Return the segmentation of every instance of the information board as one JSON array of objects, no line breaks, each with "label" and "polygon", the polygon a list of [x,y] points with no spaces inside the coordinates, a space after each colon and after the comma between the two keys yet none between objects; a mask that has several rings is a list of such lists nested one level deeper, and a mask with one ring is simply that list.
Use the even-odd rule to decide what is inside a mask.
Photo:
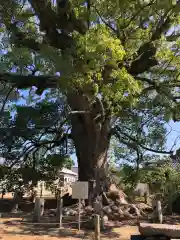
[{"label": "information board", "polygon": [[88,182],[86,182],[78,181],[72,185],[72,198],[75,199],[88,199]]}]

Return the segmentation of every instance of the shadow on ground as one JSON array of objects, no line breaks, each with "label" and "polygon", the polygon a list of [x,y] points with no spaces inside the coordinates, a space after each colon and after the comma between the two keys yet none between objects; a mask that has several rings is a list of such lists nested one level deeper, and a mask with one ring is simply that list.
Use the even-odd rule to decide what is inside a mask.
[{"label": "shadow on ground", "polygon": [[[68,227],[60,229],[58,228],[58,224],[54,224],[50,226],[49,225],[49,224],[42,225],[38,224],[38,225],[27,223],[29,224],[23,223],[19,220],[15,220],[13,221],[5,221],[3,224],[8,227],[7,229],[3,230],[3,233],[7,235],[19,235],[38,236],[59,237],[68,238],[70,237],[80,239],[87,239],[89,240],[94,239],[94,232],[91,230],[86,230],[82,229],[80,232],[76,229],[72,229]],[[112,231],[113,227],[108,226],[106,229],[101,231],[101,238],[104,239],[111,238],[116,239],[120,237],[120,234]]]},{"label": "shadow on ground", "polygon": [[[65,225],[64,223],[64,227],[63,229],[59,229],[58,224],[48,224],[50,223],[37,224],[37,225],[32,223],[23,221],[19,219],[4,219],[3,223],[4,227],[3,229],[3,233],[7,235],[42,236],[67,238],[82,239],[90,240],[94,239],[94,234],[93,230],[86,230],[82,228],[82,231],[78,232],[77,228],[77,224],[75,225],[69,225],[71,224]],[[137,231],[137,220],[133,219],[134,220],[124,220],[116,222],[112,221],[112,222],[109,221],[105,226],[105,230],[101,230],[101,239],[106,239],[110,238],[117,239],[126,239],[122,237],[124,237],[124,228],[126,233],[129,231],[133,234],[138,234]],[[164,223],[171,224],[180,224],[180,216],[168,216],[164,217]],[[136,239],[136,235],[135,237],[131,239]],[[23,220],[27,220],[27,218]],[[144,220],[141,222],[145,222]],[[118,231],[114,230],[118,229]]]}]

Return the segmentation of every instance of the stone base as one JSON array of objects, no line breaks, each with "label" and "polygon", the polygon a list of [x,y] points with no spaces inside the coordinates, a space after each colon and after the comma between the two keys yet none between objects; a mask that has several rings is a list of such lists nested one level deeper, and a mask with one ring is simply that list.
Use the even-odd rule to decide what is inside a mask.
[{"label": "stone base", "polygon": [[160,236],[156,235],[158,236],[144,237],[144,240],[169,240],[172,239],[166,236]]},{"label": "stone base", "polygon": [[172,239],[168,237],[164,236],[157,236],[159,235],[155,236],[150,236],[146,237],[141,235],[132,235],[131,238],[131,240],[174,240],[176,239]]},{"label": "stone base", "polygon": [[152,237],[153,240],[155,236],[159,237],[160,240],[161,238],[162,237],[168,237],[169,239],[176,238],[180,238],[180,226],[178,225],[159,224],[152,224],[144,223],[140,223],[139,228],[139,232],[140,232],[142,236],[147,237]]}]

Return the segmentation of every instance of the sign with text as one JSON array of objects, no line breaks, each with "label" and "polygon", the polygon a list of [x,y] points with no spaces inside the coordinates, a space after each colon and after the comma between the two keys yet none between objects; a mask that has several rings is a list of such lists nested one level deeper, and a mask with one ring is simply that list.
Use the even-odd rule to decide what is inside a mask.
[{"label": "sign with text", "polygon": [[78,181],[72,185],[72,198],[75,199],[88,199],[88,182],[84,182]]}]

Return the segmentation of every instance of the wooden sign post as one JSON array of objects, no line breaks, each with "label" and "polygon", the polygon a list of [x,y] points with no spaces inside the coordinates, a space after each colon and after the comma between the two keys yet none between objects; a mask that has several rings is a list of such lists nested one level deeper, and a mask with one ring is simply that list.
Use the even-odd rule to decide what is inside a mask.
[{"label": "wooden sign post", "polygon": [[78,181],[72,185],[72,197],[73,199],[77,199],[79,200],[78,221],[78,228],[80,232],[81,218],[81,200],[89,199],[88,198],[88,182],[82,182]]},{"label": "wooden sign post", "polygon": [[61,189],[57,189],[57,213],[56,214],[57,218],[57,222],[59,222],[59,228],[63,227],[62,226],[62,217],[63,203],[62,194],[62,190]]},{"label": "wooden sign post", "polygon": [[99,215],[95,215],[95,240],[100,240],[100,216]]}]

